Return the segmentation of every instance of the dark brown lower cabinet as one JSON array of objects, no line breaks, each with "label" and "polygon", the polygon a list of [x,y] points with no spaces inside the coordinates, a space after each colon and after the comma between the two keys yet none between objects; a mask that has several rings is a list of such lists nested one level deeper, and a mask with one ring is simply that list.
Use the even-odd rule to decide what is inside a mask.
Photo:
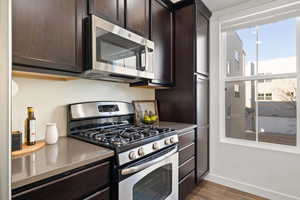
[{"label": "dark brown lower cabinet", "polygon": [[196,184],[196,177],[195,179],[196,169],[195,147],[196,135],[195,130],[191,130],[189,131],[180,133],[179,136],[179,200],[184,200],[189,193],[195,188]]},{"label": "dark brown lower cabinet", "polygon": [[40,181],[40,184],[36,183],[31,184],[34,186],[26,186],[25,185],[26,189],[17,191],[17,192],[13,190],[13,200],[55,200],[76,200],[80,199],[97,200],[110,200],[110,190],[109,186],[111,181],[111,169],[110,162],[108,161],[103,163],[98,163],[92,166],[89,165],[87,168],[81,168],[77,171],[74,172],[70,171],[58,176],[58,178],[53,178],[44,181]]},{"label": "dark brown lower cabinet", "polygon": [[195,158],[194,156],[179,166],[179,180],[183,179],[185,176],[194,170],[195,170]]},{"label": "dark brown lower cabinet", "polygon": [[104,190],[97,192],[94,194],[84,199],[85,200],[106,200],[110,199],[110,188],[108,187],[109,188],[105,188]]},{"label": "dark brown lower cabinet", "polygon": [[179,200],[184,200],[192,191],[195,187],[195,171],[192,171],[192,172],[182,179],[179,183]]}]

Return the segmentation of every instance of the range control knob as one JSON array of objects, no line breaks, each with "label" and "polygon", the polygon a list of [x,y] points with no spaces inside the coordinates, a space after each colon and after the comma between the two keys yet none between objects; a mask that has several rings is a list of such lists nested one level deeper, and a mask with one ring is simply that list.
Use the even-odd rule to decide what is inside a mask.
[{"label": "range control knob", "polygon": [[138,155],[140,156],[144,156],[145,154],[144,149],[142,147],[138,149]]},{"label": "range control knob", "polygon": [[137,157],[136,153],[133,151],[129,153],[129,159],[132,160],[136,159]]},{"label": "range control knob", "polygon": [[170,145],[171,143],[170,139],[166,139],[165,141],[165,145]]},{"label": "range control knob", "polygon": [[177,143],[178,141],[177,137],[171,137],[170,140],[171,144]]},{"label": "range control knob", "polygon": [[154,143],[152,147],[154,150],[158,150],[159,148],[159,147],[158,143]]}]

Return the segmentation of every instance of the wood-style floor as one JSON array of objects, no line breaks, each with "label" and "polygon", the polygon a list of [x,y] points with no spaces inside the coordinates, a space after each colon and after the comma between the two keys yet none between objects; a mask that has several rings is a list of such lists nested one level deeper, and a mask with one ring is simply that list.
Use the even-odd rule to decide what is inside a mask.
[{"label": "wood-style floor", "polygon": [[186,200],[267,200],[267,199],[260,197],[234,189],[225,186],[210,182],[206,181],[203,181],[198,187],[194,189],[192,193],[188,196]]}]

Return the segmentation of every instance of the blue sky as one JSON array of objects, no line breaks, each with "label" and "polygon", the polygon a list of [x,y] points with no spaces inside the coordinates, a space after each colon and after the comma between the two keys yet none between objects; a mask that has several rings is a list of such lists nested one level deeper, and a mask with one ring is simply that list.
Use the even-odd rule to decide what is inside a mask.
[{"label": "blue sky", "polygon": [[[270,24],[263,25],[259,27],[259,40],[261,43],[259,49],[259,59],[260,61],[273,59],[276,58],[290,57],[296,55],[296,18],[286,20]],[[249,28],[247,29],[239,30],[237,32],[242,40],[243,41],[244,49],[246,53],[246,63],[250,61],[256,61],[256,39],[255,28]]]}]

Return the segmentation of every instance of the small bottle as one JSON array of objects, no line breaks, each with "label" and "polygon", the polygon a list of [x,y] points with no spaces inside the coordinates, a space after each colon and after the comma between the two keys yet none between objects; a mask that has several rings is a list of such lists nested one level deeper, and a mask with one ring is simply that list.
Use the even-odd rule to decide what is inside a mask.
[{"label": "small bottle", "polygon": [[34,116],[34,111],[33,107],[29,107],[27,108],[28,116],[25,122],[25,126],[26,142],[27,145],[35,145],[36,143],[36,118]]}]

